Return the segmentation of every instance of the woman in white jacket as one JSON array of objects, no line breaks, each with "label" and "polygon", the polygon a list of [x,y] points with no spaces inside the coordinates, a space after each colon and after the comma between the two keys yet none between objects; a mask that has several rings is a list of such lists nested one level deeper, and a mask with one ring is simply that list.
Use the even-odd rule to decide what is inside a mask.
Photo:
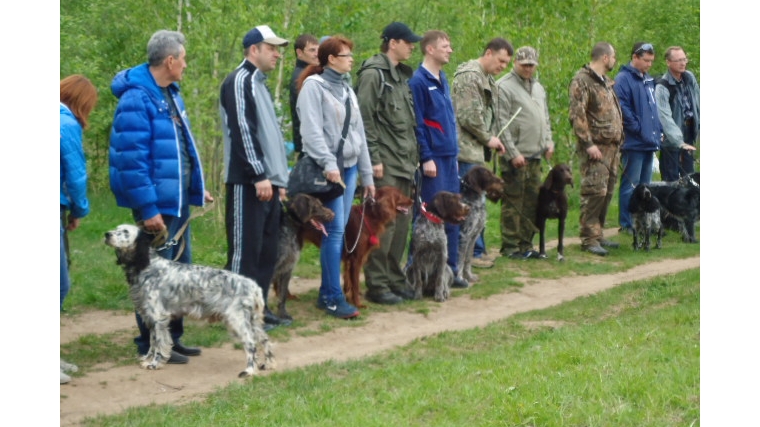
[{"label": "woman in white jacket", "polygon": [[[335,219],[326,225],[327,236],[323,238],[320,251],[322,274],[317,306],[333,316],[341,318],[351,318],[359,315],[358,309],[347,302],[340,285],[341,254],[343,249],[343,237],[357,183],[357,176],[360,174],[365,196],[374,197],[375,190],[372,174],[372,169],[361,116],[355,94],[345,79],[353,66],[352,41],[342,36],[333,36],[320,45],[318,53],[319,64],[307,66],[297,83],[300,88],[296,107],[301,123],[300,131],[303,143],[303,151],[323,168],[326,178],[332,182],[339,182],[342,178],[346,186],[344,194],[332,200],[325,202],[325,206],[334,211]],[[351,110],[349,125],[343,148],[343,172],[338,169],[336,156],[347,111],[347,99]]]}]

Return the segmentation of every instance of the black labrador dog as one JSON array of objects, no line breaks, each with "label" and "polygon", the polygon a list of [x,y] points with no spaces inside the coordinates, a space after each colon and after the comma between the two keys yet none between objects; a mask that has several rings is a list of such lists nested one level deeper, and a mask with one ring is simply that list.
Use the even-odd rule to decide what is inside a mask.
[{"label": "black labrador dog", "polygon": [[554,166],[550,171],[539,191],[538,202],[536,213],[536,226],[538,227],[540,235],[539,248],[539,257],[543,259],[547,258],[545,247],[545,228],[547,219],[558,219],[558,261],[564,261],[564,250],[563,239],[568,208],[568,197],[565,191],[567,184],[574,188],[572,170],[567,164],[562,163]]}]

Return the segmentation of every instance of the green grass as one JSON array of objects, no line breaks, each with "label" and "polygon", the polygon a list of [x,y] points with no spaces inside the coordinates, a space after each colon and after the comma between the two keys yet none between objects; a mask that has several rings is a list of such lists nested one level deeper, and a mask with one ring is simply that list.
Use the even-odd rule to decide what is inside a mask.
[{"label": "green grass", "polygon": [[623,427],[699,425],[700,412],[699,385],[700,327],[699,268],[668,276],[625,284],[598,294],[581,298],[552,308],[516,315],[481,328],[458,332],[446,332],[358,361],[340,363],[330,362],[261,377],[214,392],[203,402],[133,408],[116,416],[100,417],[84,422],[88,426],[222,425],[229,426],[261,424],[283,426],[388,425],[441,426],[610,426]]}]

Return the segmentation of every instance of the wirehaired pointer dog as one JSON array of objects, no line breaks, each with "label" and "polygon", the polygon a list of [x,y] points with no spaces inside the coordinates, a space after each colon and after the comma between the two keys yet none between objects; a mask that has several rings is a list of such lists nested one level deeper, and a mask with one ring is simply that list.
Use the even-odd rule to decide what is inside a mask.
[{"label": "wirehaired pointer dog", "polygon": [[573,176],[571,168],[566,164],[562,163],[556,165],[551,169],[539,191],[536,213],[536,225],[539,230],[539,257],[544,259],[547,258],[545,247],[545,228],[547,219],[558,219],[558,261],[564,261],[564,249],[563,240],[568,209],[568,197],[565,191],[565,187],[569,185],[573,188]]},{"label": "wirehaired pointer dog", "polygon": [[[175,262],[161,257],[151,245],[153,236],[135,225],[125,224],[105,233],[105,243],[115,249],[118,264],[123,267],[130,289],[130,295],[137,311],[142,317],[146,326],[150,329],[150,349],[142,359],[142,367],[148,369],[159,369],[171,356],[172,341],[168,328],[169,321],[174,317],[185,316],[214,321],[224,320],[229,330],[241,340],[247,357],[247,368],[238,374],[240,378],[254,375],[258,369],[273,368],[274,360],[268,337],[263,328],[264,302],[261,288],[252,280],[229,271],[205,266]],[[263,353],[264,360],[260,363],[257,352]]]},{"label": "wirehaired pointer dog", "polygon": [[648,185],[644,184],[638,184],[635,188],[630,200],[628,209],[631,214],[633,230],[633,247],[634,251],[644,248],[648,252],[651,247],[651,237],[652,233],[657,233],[657,239],[656,248],[662,248],[663,227],[661,221],[661,208],[659,202]]},{"label": "wirehaired pointer dog", "polygon": [[412,242],[414,249],[414,256],[406,271],[407,282],[415,294],[415,299],[421,299],[423,295],[433,295],[436,302],[446,301],[450,295],[450,286],[454,279],[453,272],[446,262],[447,258],[447,240],[444,228],[444,222],[460,224],[465,220],[470,211],[470,207],[462,202],[461,195],[444,191],[439,191],[429,204],[423,203],[420,208],[420,213],[415,221]]},{"label": "wirehaired pointer dog", "polygon": [[460,226],[457,266],[459,277],[471,283],[477,281],[478,277],[471,271],[473,250],[477,239],[484,228],[487,214],[485,201],[486,197],[493,202],[498,202],[502,196],[504,181],[493,173],[487,168],[482,166],[476,166],[469,170],[460,181],[460,192],[463,202],[469,206],[469,213],[464,221]]},{"label": "wirehaired pointer dog", "polygon": [[278,258],[272,280],[273,288],[278,298],[278,305],[277,316],[286,319],[292,319],[285,308],[288,298],[295,298],[289,294],[289,285],[294,269],[298,262],[303,247],[306,234],[310,233],[319,236],[326,233],[324,223],[332,221],[335,217],[334,212],[324,206],[320,200],[307,194],[297,194],[282,203],[283,209],[280,226],[280,238],[278,242]]}]

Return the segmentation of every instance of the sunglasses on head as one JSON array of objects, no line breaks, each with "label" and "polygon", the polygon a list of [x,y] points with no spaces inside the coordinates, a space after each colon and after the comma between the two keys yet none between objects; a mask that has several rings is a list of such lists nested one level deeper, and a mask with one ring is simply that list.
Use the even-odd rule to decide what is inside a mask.
[{"label": "sunglasses on head", "polygon": [[640,53],[645,52],[654,54],[654,50],[653,45],[649,43],[645,43],[635,50],[634,53],[638,55]]}]

